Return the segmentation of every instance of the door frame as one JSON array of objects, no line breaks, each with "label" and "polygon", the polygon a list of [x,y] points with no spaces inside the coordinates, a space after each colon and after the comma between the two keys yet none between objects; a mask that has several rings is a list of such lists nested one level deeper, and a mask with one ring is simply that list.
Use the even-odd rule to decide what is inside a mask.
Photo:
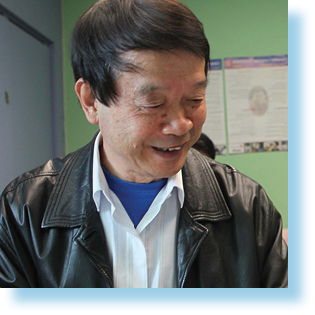
[{"label": "door frame", "polygon": [[51,157],[56,157],[58,154],[58,136],[57,129],[58,131],[57,118],[57,110],[56,93],[55,70],[55,47],[54,42],[33,27],[24,21],[11,11],[9,10],[0,3],[0,14],[9,21],[34,38],[40,42],[48,47],[49,51],[49,64],[50,86],[50,102],[51,126],[52,146],[51,151],[53,156]]}]

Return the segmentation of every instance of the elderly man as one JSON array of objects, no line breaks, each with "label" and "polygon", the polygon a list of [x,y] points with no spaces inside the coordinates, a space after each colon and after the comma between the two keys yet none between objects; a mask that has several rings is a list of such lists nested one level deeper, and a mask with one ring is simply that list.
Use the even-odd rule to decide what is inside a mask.
[{"label": "elderly man", "polygon": [[72,63],[76,80],[75,89],[87,119],[91,124],[98,124],[100,130],[91,143],[61,159],[53,159],[42,166],[20,176],[8,185],[1,197],[0,246],[0,286],[5,287],[271,287],[287,287],[287,248],[281,237],[282,224],[280,216],[262,188],[258,184],[229,166],[220,164],[190,149],[199,138],[206,115],[205,93],[209,58],[209,46],[201,24],[189,9],[176,0],[100,0],[80,18],[73,32],[72,49]]}]

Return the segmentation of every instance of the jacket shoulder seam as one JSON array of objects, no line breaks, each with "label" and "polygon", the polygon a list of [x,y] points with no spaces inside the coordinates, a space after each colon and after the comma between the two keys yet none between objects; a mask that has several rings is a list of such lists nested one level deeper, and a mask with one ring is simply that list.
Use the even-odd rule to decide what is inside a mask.
[{"label": "jacket shoulder seam", "polygon": [[48,173],[43,173],[30,176],[24,178],[14,185],[14,187],[9,189],[4,190],[1,196],[13,191],[21,184],[31,179],[39,177],[48,176],[56,176],[60,173],[58,172],[46,172]]},{"label": "jacket shoulder seam", "polygon": [[254,182],[259,186],[261,187],[261,185],[256,181],[250,177],[243,173],[238,170],[232,166],[228,164],[218,163],[215,161],[214,161],[209,162],[213,165],[217,166],[221,168],[225,171],[226,174],[237,174],[242,177],[245,178],[249,179],[250,181]]},{"label": "jacket shoulder seam", "polygon": [[215,165],[221,168],[227,173],[236,173],[241,174],[238,170],[229,164],[223,163],[219,163],[215,161],[210,161],[210,164]]}]

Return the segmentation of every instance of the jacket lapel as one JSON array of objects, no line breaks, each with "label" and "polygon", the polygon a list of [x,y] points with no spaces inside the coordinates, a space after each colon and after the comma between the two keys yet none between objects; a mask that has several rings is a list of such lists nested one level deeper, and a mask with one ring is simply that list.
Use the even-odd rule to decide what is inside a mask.
[{"label": "jacket lapel", "polygon": [[78,234],[77,232],[73,240],[78,243],[88,256],[90,260],[106,279],[109,286],[113,286],[112,275],[112,270],[108,254],[105,235],[99,214],[95,205],[92,194],[92,172],[94,140],[69,156],[60,172],[58,179],[53,190],[42,221],[42,228],[78,228]]},{"label": "jacket lapel", "polygon": [[179,222],[178,232],[177,251],[177,271],[178,287],[183,287],[186,277],[191,265],[194,260],[203,241],[208,233],[208,229],[202,225],[197,222],[193,220],[186,207],[184,206],[181,210]]},{"label": "jacket lapel", "polygon": [[105,235],[99,214],[96,210],[91,212],[87,219],[87,223],[81,228],[79,232],[74,239],[86,252],[90,260],[99,271],[103,275],[106,280],[107,287],[114,287],[113,283],[112,266],[109,258],[105,236]]},{"label": "jacket lapel", "polygon": [[187,275],[193,262],[194,261],[203,242],[209,232],[208,228],[201,224],[200,221],[213,223],[231,218],[231,213],[226,203],[210,164],[210,160],[205,158],[194,150],[190,150],[187,156],[186,162],[183,169],[183,180],[185,195],[185,201],[180,213],[178,233],[177,259],[178,279],[178,287],[183,287]]}]

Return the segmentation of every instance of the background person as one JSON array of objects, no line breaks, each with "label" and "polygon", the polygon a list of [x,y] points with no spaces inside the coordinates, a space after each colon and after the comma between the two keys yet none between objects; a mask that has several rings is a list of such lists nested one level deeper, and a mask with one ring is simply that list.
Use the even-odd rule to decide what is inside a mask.
[{"label": "background person", "polygon": [[212,141],[206,134],[202,133],[201,134],[198,140],[197,141],[192,147],[198,151],[202,154],[209,157],[213,159],[215,159],[215,149],[214,145]]}]

